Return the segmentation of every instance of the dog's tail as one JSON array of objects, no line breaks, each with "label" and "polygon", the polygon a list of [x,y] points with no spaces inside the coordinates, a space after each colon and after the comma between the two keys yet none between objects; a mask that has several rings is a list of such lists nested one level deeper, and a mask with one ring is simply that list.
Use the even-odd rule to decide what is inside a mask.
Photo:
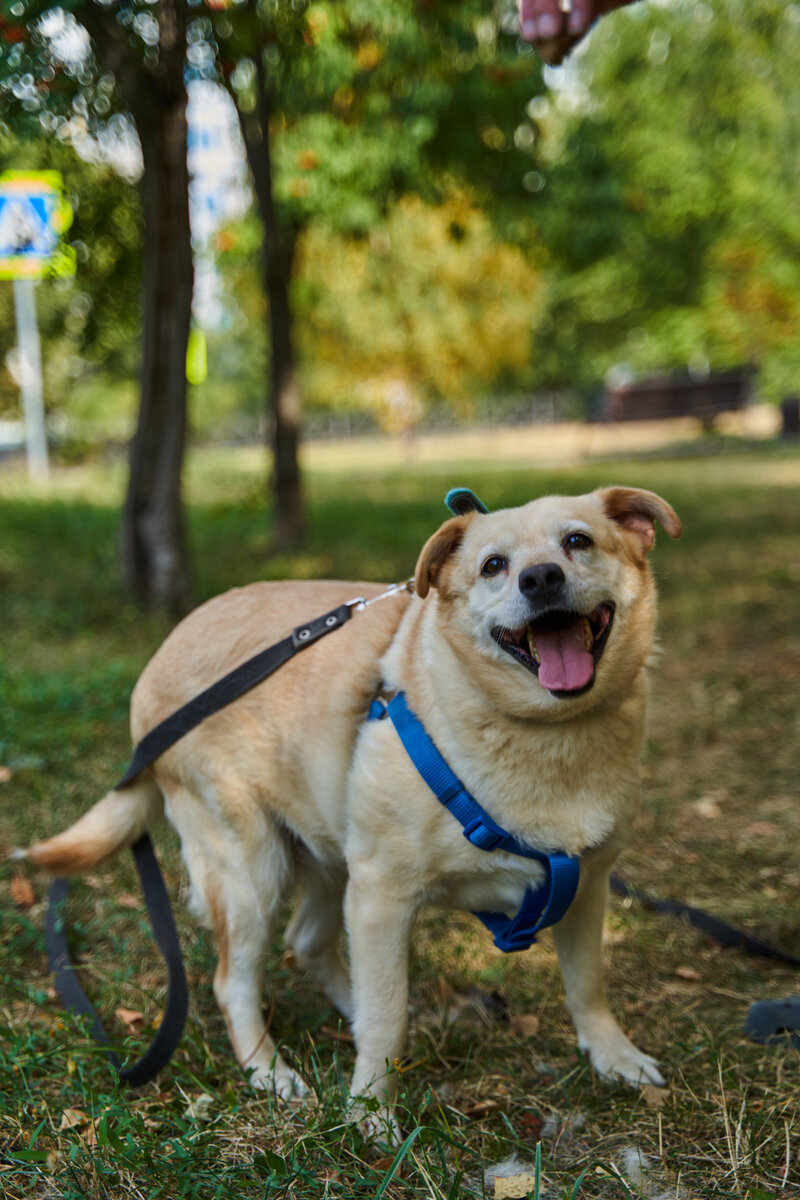
[{"label": "dog's tail", "polygon": [[152,778],[145,773],[123,789],[110,791],[72,826],[60,834],[35,844],[26,850],[16,852],[15,856],[29,861],[59,875],[79,874],[94,867],[120,850],[133,844],[154,824],[163,816],[164,808],[163,796]]}]

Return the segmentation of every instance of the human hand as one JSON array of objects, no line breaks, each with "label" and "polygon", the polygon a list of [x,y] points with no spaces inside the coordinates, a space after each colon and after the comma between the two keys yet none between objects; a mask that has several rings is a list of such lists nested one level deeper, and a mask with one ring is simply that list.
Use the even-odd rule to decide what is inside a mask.
[{"label": "human hand", "polygon": [[632,2],[632,0],[517,0],[522,37],[533,44],[544,61],[552,65],[558,64],[575,44],[583,38],[597,18],[614,9]]}]

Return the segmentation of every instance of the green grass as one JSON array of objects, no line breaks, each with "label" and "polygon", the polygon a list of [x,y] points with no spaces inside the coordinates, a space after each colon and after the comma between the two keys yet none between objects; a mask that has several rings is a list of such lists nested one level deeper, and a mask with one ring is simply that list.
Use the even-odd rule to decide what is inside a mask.
[{"label": "green grass", "polygon": [[[482,1172],[514,1153],[532,1173],[539,1143],[542,1196],[740,1196],[758,1200],[797,1195],[800,1178],[800,1054],[784,1047],[763,1048],[742,1040],[742,1021],[751,1001],[800,991],[792,971],[717,948],[686,926],[614,901],[608,917],[609,992],[626,1031],[661,1060],[671,1086],[663,1107],[652,1107],[635,1090],[599,1083],[578,1053],[563,1007],[556,957],[547,934],[529,954],[500,957],[472,917],[432,914],[419,924],[412,967],[412,1030],[402,1088],[404,1155],[366,1144],[344,1117],[353,1046],[318,991],[276,948],[265,997],[279,1041],[312,1084],[314,1102],[287,1109],[249,1091],[234,1062],[211,992],[214,946],[179,905],[184,880],[175,837],[162,825],[155,837],[179,919],[191,992],[190,1023],[176,1058],[156,1083],[132,1093],[116,1087],[101,1055],[52,996],[42,940],[44,877],[6,863],[0,873],[0,1193],[10,1198],[266,1196],[465,1199],[494,1193]],[[420,545],[445,515],[440,499],[452,484],[471,485],[491,507],[522,502],[546,490],[573,492],[616,481],[664,493],[685,520],[682,542],[660,538],[653,560],[660,586],[662,657],[655,677],[644,771],[644,810],[621,871],[644,890],[701,904],[800,955],[800,809],[797,804],[800,653],[800,448],[774,445],[753,452],[596,463],[559,471],[455,461],[353,474],[345,463],[309,475],[310,537],[302,552],[268,558],[261,457],[251,451],[194,453],[186,476],[197,600],[255,578],[322,576],[392,580],[410,575]],[[123,468],[97,465],[59,472],[45,489],[33,489],[13,470],[0,472],[0,764],[12,774],[0,787],[0,853],[63,827],[104,792],[128,758],[127,703],[130,687],[169,626],[127,604],[114,567]],[[69,916],[86,983],[122,1051],[137,1053],[162,1008],[164,981],[127,855],[74,886]],[[129,1036],[113,1013],[122,1007],[142,1011],[146,1029]],[[647,1157],[644,1178],[623,1180],[626,1147]],[[29,910],[13,902],[21,876],[33,884],[37,901]],[[513,1019],[521,1014],[539,1017],[537,1036],[523,1036]],[[464,998],[500,994],[495,1012]]]}]

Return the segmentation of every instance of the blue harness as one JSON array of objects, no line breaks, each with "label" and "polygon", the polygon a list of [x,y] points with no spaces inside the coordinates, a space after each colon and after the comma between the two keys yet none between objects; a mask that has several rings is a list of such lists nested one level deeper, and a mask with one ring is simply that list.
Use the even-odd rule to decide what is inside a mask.
[{"label": "blue harness", "polygon": [[499,826],[469,793],[441,755],[420,721],[408,707],[404,693],[399,691],[388,704],[381,700],[373,701],[367,717],[371,720],[390,718],[412,762],[439,801],[462,826],[463,834],[472,845],[487,852],[499,849],[540,862],[546,871],[545,881],[535,891],[527,886],[519,911],[511,918],[502,913],[482,912],[474,913],[492,933],[495,945],[504,953],[526,949],[535,942],[538,931],[557,923],[565,914],[575,896],[579,879],[579,859],[560,852],[548,854],[529,847]]}]

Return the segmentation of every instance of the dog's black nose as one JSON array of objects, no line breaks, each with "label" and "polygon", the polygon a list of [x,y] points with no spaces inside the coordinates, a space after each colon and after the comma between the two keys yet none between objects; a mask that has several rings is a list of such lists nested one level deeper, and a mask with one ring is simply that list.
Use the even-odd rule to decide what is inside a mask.
[{"label": "dog's black nose", "polygon": [[559,603],[566,577],[561,567],[556,563],[545,563],[529,566],[520,573],[518,583],[520,591],[533,604],[538,606]]}]

